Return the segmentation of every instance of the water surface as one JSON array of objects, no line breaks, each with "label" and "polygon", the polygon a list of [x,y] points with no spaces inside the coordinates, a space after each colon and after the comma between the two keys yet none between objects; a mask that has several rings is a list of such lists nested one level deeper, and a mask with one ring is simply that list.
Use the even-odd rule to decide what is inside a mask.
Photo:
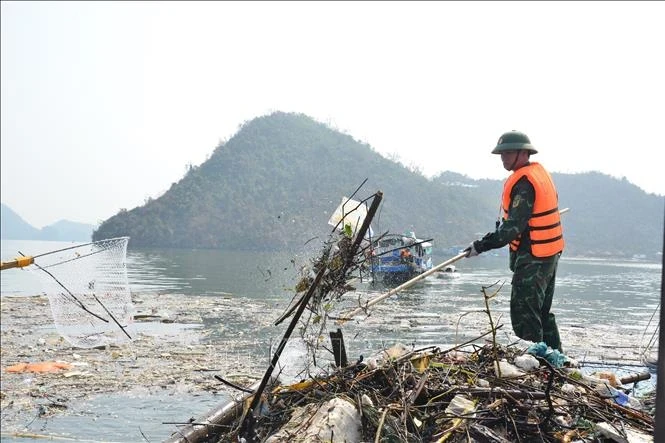
[{"label": "water surface", "polygon": [[[496,295],[491,302],[491,311],[494,321],[504,325],[499,334],[500,343],[513,343],[516,339],[511,331],[509,314],[510,280],[506,257],[483,255],[470,259],[462,259],[456,263],[458,272],[455,278],[439,278],[435,275],[375,306],[368,318],[362,316],[342,326],[349,360],[365,356],[398,342],[417,347],[432,345],[450,346],[475,337],[488,329],[488,317],[484,310],[483,292]],[[557,316],[565,351],[579,360],[636,364],[635,371],[643,370],[634,359],[635,350],[641,347],[657,321],[661,282],[661,263],[605,259],[573,259],[564,256],[560,262],[553,310]],[[300,268],[318,255],[315,247],[298,255],[210,250],[131,250],[131,242],[126,264],[133,297],[153,297],[159,294],[181,294],[184,304],[189,296],[225,297],[229,303],[242,303],[252,315],[262,315],[274,320],[282,313],[294,294],[293,288],[298,280]],[[33,432],[81,439],[134,442],[164,440],[174,431],[174,426],[163,423],[181,422],[204,413],[224,400],[223,396],[210,393],[194,396],[174,390],[161,392],[147,387],[132,393],[94,397],[78,404],[73,414],[33,422],[29,427]],[[223,325],[208,322],[204,314],[201,327],[207,331],[206,340],[216,340],[234,333],[252,337],[255,344],[252,348],[263,372],[271,346],[282,337],[288,322],[262,330],[250,330],[241,316]],[[34,295],[42,292],[39,271],[12,269],[1,273],[2,297]],[[2,240],[2,260],[11,259],[21,253],[34,255],[73,245],[61,242],[6,241]],[[368,300],[385,292],[363,281],[356,284],[357,291],[347,294],[337,307],[342,312],[355,306],[359,298]],[[3,441],[30,441],[26,439],[4,438]],[[298,357],[298,347],[286,351]],[[449,257],[435,257],[435,265]]]}]

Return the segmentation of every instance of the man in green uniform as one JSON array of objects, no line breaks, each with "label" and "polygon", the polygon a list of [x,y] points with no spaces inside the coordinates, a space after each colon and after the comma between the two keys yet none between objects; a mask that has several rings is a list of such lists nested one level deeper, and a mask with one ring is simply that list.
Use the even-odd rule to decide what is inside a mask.
[{"label": "man in green uniform", "polygon": [[558,261],[564,245],[559,213],[557,192],[549,174],[539,163],[530,162],[530,155],[537,153],[527,136],[521,132],[511,131],[502,135],[492,153],[500,155],[505,169],[513,172],[504,184],[502,203],[503,217],[497,223],[496,230],[473,242],[465,250],[469,258],[486,251],[510,245],[509,268],[513,272],[510,311],[512,327],[516,335],[522,339],[537,342],[543,341],[553,349],[562,350],[559,333],[554,314],[550,312],[554,291]]}]

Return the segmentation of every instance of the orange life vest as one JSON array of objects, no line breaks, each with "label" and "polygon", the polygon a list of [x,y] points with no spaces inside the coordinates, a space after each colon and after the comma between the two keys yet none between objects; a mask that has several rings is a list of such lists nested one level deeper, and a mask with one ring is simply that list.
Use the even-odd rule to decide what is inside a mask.
[{"label": "orange life vest", "polygon": [[[508,211],[511,200],[511,191],[516,182],[525,175],[535,189],[535,200],[532,215],[528,223],[531,243],[531,254],[537,257],[549,257],[563,251],[564,243],[558,207],[558,196],[550,175],[538,162],[534,162],[517,170],[505,181],[502,200],[502,206],[504,219],[508,218]],[[521,235],[510,243],[510,249],[515,252],[520,245]]]}]

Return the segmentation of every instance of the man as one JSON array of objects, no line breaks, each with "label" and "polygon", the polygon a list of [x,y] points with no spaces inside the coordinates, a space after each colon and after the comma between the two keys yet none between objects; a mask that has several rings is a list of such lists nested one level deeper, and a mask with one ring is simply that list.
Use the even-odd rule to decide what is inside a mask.
[{"label": "man", "polygon": [[558,195],[550,174],[538,163],[529,161],[531,155],[537,153],[527,136],[522,132],[513,131],[502,134],[492,154],[500,154],[505,169],[514,172],[505,180],[501,205],[503,218],[497,224],[496,230],[475,241],[465,249],[469,258],[486,251],[510,245],[509,269],[513,272],[510,310],[512,327],[516,335],[522,339],[537,342],[543,341],[553,349],[562,350],[555,315],[550,312],[553,297],[558,261],[564,247],[564,243],[558,207]]}]

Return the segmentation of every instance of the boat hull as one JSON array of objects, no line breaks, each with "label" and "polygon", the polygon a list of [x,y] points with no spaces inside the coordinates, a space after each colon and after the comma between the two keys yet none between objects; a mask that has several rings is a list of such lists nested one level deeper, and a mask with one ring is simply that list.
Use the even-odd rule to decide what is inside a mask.
[{"label": "boat hull", "polygon": [[401,284],[406,282],[414,278],[423,273],[424,272],[400,271],[395,271],[391,272],[375,272],[372,282],[382,284],[388,286],[392,286]]},{"label": "boat hull", "polygon": [[412,237],[405,237],[400,235],[390,234],[380,238],[372,247],[371,271],[373,282],[385,285],[398,285],[414,278],[432,268],[431,243]]}]

